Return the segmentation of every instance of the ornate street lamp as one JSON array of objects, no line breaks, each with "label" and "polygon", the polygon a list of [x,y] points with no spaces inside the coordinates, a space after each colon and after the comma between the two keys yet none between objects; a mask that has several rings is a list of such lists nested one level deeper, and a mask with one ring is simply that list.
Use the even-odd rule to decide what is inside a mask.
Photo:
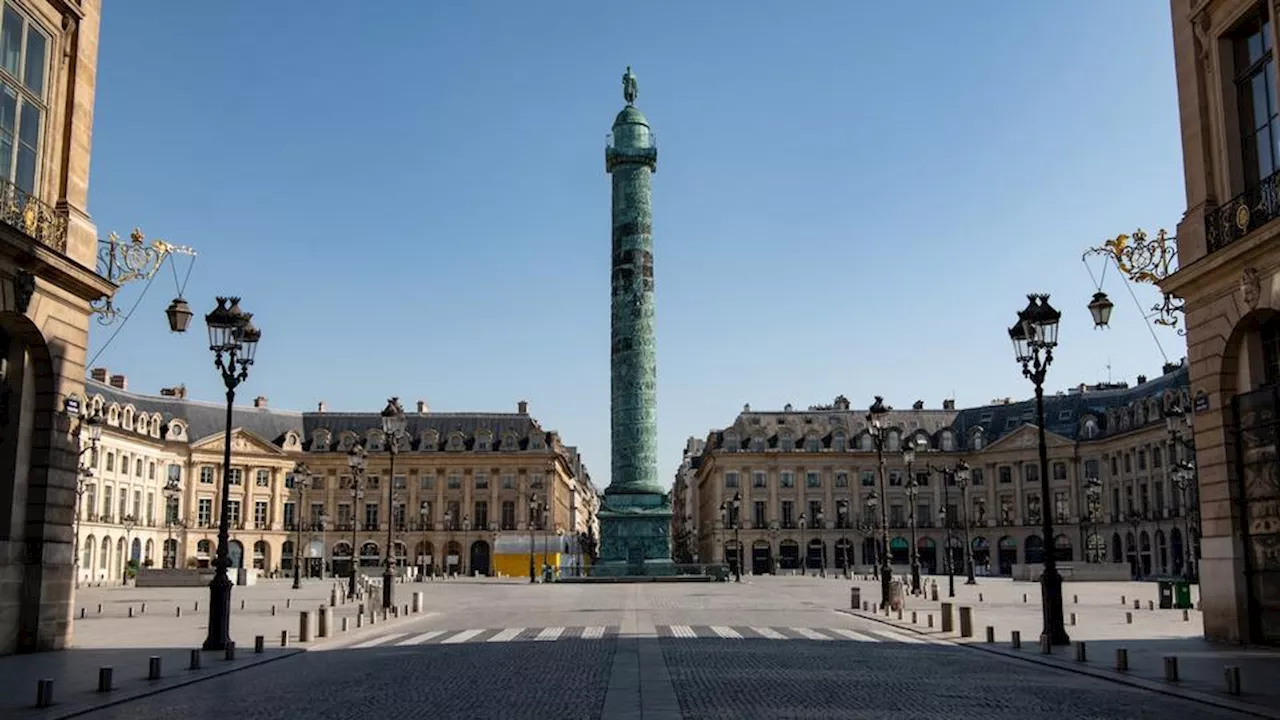
[{"label": "ornate street lamp", "polygon": [[[420,527],[423,534],[422,548],[425,552],[428,535],[428,526],[430,522],[430,505],[429,501],[420,501]],[[425,557],[426,553],[424,552],[419,555],[419,562],[420,568],[418,581],[421,582],[425,581],[427,570],[427,566]]]},{"label": "ornate street lamp", "polygon": [[1109,299],[1105,292],[1097,291],[1094,295],[1088,307],[1095,324],[1095,328],[1104,328],[1108,327],[1110,318],[1113,308],[1113,304]]},{"label": "ornate street lamp", "polygon": [[[849,503],[847,499],[842,499],[837,501],[837,527],[843,530],[848,529],[850,524],[849,517]],[[850,545],[847,539],[841,547],[841,554],[843,569],[843,575],[844,579],[850,579]]]},{"label": "ornate street lamp", "polygon": [[892,583],[892,570],[890,560],[888,531],[886,471],[883,455],[886,429],[882,421],[891,409],[883,404],[883,396],[875,396],[875,401],[869,409],[866,420],[876,450],[880,491],[885,500],[880,505],[880,523],[882,547],[880,554],[880,581],[882,590],[881,609],[888,609],[891,603]]},{"label": "ornate street lamp", "polygon": [[132,550],[132,541],[131,534],[138,524],[137,519],[134,515],[128,514],[121,519],[121,523],[124,527],[126,532],[126,549],[125,560],[123,564],[122,577],[122,585],[127,586],[128,582],[130,564],[134,562]]},{"label": "ornate street lamp", "polygon": [[303,462],[298,462],[286,478],[294,496],[295,541],[293,564],[293,589],[301,589],[301,583],[300,566],[303,558],[302,547],[302,523],[303,503],[311,474],[307,465]]},{"label": "ornate street lamp", "polygon": [[1086,533],[1085,544],[1087,561],[1091,563],[1099,563],[1097,538],[1096,533],[1101,505],[1102,481],[1096,477],[1087,477],[1085,483],[1086,509]]},{"label": "ornate street lamp", "polygon": [[882,550],[879,546],[879,539],[874,537],[875,532],[879,529],[879,515],[877,511],[879,507],[879,493],[873,489],[866,498],[865,505],[871,517],[870,521],[862,520],[859,525],[863,530],[865,535],[872,535],[872,541],[873,557],[871,562],[873,578],[880,579],[880,570]]},{"label": "ornate street lamp", "polygon": [[216,573],[210,584],[210,598],[207,636],[202,648],[206,650],[224,650],[231,643],[230,628],[231,594],[233,584],[228,573],[230,565],[229,549],[230,537],[231,452],[235,390],[246,378],[253,363],[262,332],[252,324],[252,315],[241,310],[238,297],[218,297],[215,309],[206,315],[210,347],[215,356],[215,366],[221,374],[226,390],[227,401],[224,434],[223,463],[218,541],[215,563]]},{"label": "ornate street lamp", "polygon": [[364,494],[363,479],[367,461],[366,452],[362,444],[357,443],[352,446],[348,453],[348,463],[351,474],[351,484],[349,490],[352,499],[351,508],[351,523],[352,539],[350,551],[350,573],[348,587],[348,600],[354,600],[357,595],[357,559],[358,505]]},{"label": "ornate street lamp", "polygon": [[807,576],[808,564],[808,553],[805,533],[807,525],[807,515],[803,511],[798,518],[798,522],[800,533],[800,550],[799,554],[801,574],[803,576]]},{"label": "ornate street lamp", "polygon": [[903,443],[902,457],[906,468],[907,480],[905,489],[908,500],[909,519],[912,543],[910,558],[911,586],[911,594],[916,595],[921,594],[920,566],[918,548],[916,506],[919,490],[919,485],[912,471],[912,466],[915,460],[915,443],[913,439]]},{"label": "ornate street lamp", "polygon": [[387,541],[382,593],[383,608],[388,611],[394,607],[394,594],[395,564],[393,531],[394,519],[394,507],[395,461],[399,448],[400,440],[406,429],[407,423],[404,412],[396,396],[388,399],[388,404],[381,414],[382,427],[387,448],[390,458],[390,466],[387,487],[388,506],[387,527]]},{"label": "ornate street lamp", "polygon": [[168,565],[169,548],[173,545],[173,527],[182,525],[179,515],[180,502],[182,491],[179,482],[176,478],[170,478],[163,489],[163,494],[166,501],[166,527],[167,533],[165,549],[162,560],[162,566],[176,568],[178,555],[176,545],[173,550],[173,565]]},{"label": "ornate street lamp", "polygon": [[475,570],[471,565],[470,550],[468,546],[469,540],[469,533],[471,529],[471,522],[468,515],[464,514],[462,523],[463,539],[463,543],[460,552],[459,567],[464,578],[470,572]]},{"label": "ornate street lamp", "polygon": [[529,573],[530,583],[536,583],[536,572],[535,557],[536,553],[535,534],[535,519],[540,517],[539,501],[536,493],[530,493],[528,502],[529,516],[528,520],[530,544],[529,549]]},{"label": "ornate street lamp", "polygon": [[[76,504],[74,516],[73,551],[73,562],[75,574],[75,587],[80,588],[80,525],[83,503],[83,496],[87,489],[87,483],[93,476],[103,429],[103,419],[100,411],[94,410],[80,420],[78,433],[81,437],[81,443],[86,438],[89,442],[88,447],[80,448],[76,490]],[[89,455],[89,463],[85,463],[85,455]]]},{"label": "ornate street lamp", "polygon": [[720,506],[721,518],[726,527],[734,531],[734,568],[735,582],[741,582],[741,571],[742,555],[739,536],[739,515],[741,504],[741,495],[738,491],[729,504],[722,502]]},{"label": "ornate street lamp", "polygon": [[967,585],[977,585],[974,573],[974,562],[972,541],[970,536],[971,530],[971,520],[969,516],[970,503],[968,493],[971,476],[971,470],[967,462],[962,459],[957,462],[953,471],[958,485],[962,494],[962,520],[964,527],[964,535],[965,547],[964,556],[966,563]]},{"label": "ornate street lamp", "polygon": [[820,561],[819,576],[825,578],[825,568],[827,559],[825,539],[823,537],[823,530],[825,530],[824,512],[820,503],[815,514],[814,521],[820,543]]},{"label": "ornate street lamp", "polygon": [[[1060,313],[1049,304],[1047,294],[1028,295],[1029,305],[1018,314],[1018,322],[1007,331],[1015,349],[1015,359],[1021,365],[1024,376],[1033,382],[1035,390],[1037,415],[1040,477],[1042,502],[1047,502],[1051,492],[1047,453],[1043,384],[1057,344]],[[1047,639],[1051,645],[1066,645],[1071,642],[1064,626],[1062,588],[1062,579],[1057,567],[1054,551],[1054,529],[1052,512],[1041,512],[1044,549],[1044,569],[1041,577],[1043,610],[1042,642]]]}]

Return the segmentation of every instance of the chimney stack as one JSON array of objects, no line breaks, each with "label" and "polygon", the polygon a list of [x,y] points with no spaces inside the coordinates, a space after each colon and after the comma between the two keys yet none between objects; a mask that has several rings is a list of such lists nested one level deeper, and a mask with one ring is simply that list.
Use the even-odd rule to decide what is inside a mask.
[{"label": "chimney stack", "polygon": [[325,413],[327,408],[327,404],[323,401],[319,401],[317,411],[319,413]]},{"label": "chimney stack", "polygon": [[166,388],[161,388],[160,395],[166,397],[172,397],[178,399],[186,399],[186,390],[185,385],[178,385],[178,386]]},{"label": "chimney stack", "polygon": [[524,400],[519,400],[517,406],[517,410],[519,414],[524,415],[528,415],[528,402]]},{"label": "chimney stack", "polygon": [[90,373],[93,380],[105,384],[109,382],[109,372],[107,368],[100,367],[96,368],[93,368]]},{"label": "chimney stack", "polygon": [[117,374],[115,375],[111,375],[110,380],[110,385],[121,390],[127,390],[127,377],[124,375]]},{"label": "chimney stack", "polygon": [[267,397],[263,396],[257,396],[254,400],[254,408],[264,409],[268,407],[268,401]]},{"label": "chimney stack", "polygon": [[924,400],[917,400],[913,405],[913,410],[924,410]]},{"label": "chimney stack", "polygon": [[424,400],[417,400],[417,412],[420,414],[425,414],[429,412],[428,403]]},{"label": "chimney stack", "polygon": [[955,399],[945,399],[943,402],[943,410],[955,410]]},{"label": "chimney stack", "polygon": [[1147,382],[1147,376],[1143,375],[1137,375],[1137,384],[1139,385],[1143,384]]}]

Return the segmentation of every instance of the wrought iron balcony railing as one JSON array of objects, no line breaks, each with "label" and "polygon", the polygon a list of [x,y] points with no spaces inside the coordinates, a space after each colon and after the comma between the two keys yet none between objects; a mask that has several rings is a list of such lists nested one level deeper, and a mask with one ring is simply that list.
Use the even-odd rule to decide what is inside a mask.
[{"label": "wrought iron balcony railing", "polygon": [[67,220],[55,212],[53,208],[30,193],[19,188],[7,179],[0,178],[0,221],[21,232],[44,245],[62,253],[66,253],[67,235]]},{"label": "wrought iron balcony railing", "polygon": [[1280,215],[1280,171],[1277,171],[1236,197],[1207,213],[1205,219],[1207,251],[1213,253],[1242,238]]}]

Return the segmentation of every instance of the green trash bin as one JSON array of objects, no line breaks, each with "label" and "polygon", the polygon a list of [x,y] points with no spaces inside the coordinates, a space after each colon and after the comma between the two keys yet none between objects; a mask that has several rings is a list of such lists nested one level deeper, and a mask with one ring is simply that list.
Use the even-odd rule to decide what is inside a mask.
[{"label": "green trash bin", "polygon": [[1186,580],[1174,582],[1174,606],[1178,609],[1191,609],[1192,607],[1190,583]]},{"label": "green trash bin", "polygon": [[1173,607],[1174,595],[1174,586],[1173,582],[1166,580],[1160,580],[1158,583],[1158,605],[1160,609],[1170,609]]}]

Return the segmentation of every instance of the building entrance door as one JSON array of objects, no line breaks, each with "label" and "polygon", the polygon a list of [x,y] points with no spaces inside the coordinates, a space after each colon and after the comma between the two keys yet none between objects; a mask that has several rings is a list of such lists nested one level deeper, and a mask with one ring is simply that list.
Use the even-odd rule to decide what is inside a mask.
[{"label": "building entrance door", "polygon": [[1280,387],[1272,386],[1239,395],[1232,400],[1238,458],[1239,495],[1243,501],[1242,525],[1250,639],[1256,643],[1280,644],[1280,458],[1276,455],[1280,445]]}]

